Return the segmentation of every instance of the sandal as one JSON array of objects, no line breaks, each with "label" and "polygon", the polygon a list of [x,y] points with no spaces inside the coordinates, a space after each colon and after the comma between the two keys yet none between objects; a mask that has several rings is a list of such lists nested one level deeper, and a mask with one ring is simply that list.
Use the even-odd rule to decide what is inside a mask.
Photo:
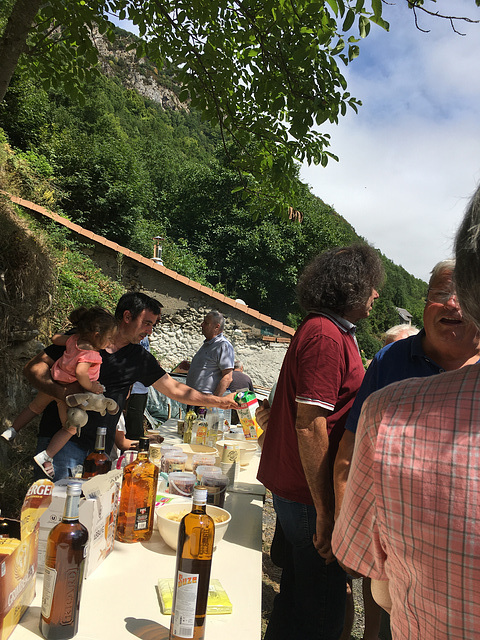
[{"label": "sandal", "polygon": [[54,473],[53,458],[49,456],[45,450],[34,456],[34,460],[39,467],[40,467],[47,477],[53,480],[55,474]]}]

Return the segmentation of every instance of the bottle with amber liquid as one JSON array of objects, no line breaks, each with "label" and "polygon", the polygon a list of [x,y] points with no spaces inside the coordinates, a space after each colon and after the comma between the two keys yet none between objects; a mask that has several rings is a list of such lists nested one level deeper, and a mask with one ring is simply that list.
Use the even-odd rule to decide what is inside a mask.
[{"label": "bottle with amber liquid", "polygon": [[96,433],[96,438],[95,449],[85,459],[83,465],[83,473],[82,478],[90,478],[97,475],[108,473],[111,469],[112,463],[109,456],[105,452],[106,427],[98,427]]},{"label": "bottle with amber liquid", "polygon": [[191,637],[195,640],[203,640],[205,633],[205,623],[214,540],[214,523],[212,519],[206,512],[207,488],[199,486],[194,489],[192,511],[184,516],[180,524],[178,541],[175,580],[169,640],[178,640]]},{"label": "bottle with amber liquid", "polygon": [[184,421],[185,423],[184,425],[183,442],[189,444],[191,443],[192,433],[193,421],[197,418],[197,414],[192,410],[190,410],[186,413]]},{"label": "bottle with amber liquid", "polygon": [[154,519],[154,511],[159,470],[157,466],[149,460],[149,438],[139,438],[138,457],[124,468],[116,535],[117,541],[129,543],[148,541],[152,535]]},{"label": "bottle with amber liquid", "polygon": [[193,422],[191,443],[198,445],[205,445],[207,436],[208,428],[208,424],[206,419],[206,415],[207,411],[206,407],[198,407],[198,416]]},{"label": "bottle with amber liquid", "polygon": [[81,483],[74,482],[67,485],[67,496],[62,521],[51,530],[47,542],[40,624],[40,631],[47,640],[62,640],[71,638],[76,635],[78,628],[80,602],[86,549],[88,534],[86,527],[79,522],[79,505],[81,493]]}]

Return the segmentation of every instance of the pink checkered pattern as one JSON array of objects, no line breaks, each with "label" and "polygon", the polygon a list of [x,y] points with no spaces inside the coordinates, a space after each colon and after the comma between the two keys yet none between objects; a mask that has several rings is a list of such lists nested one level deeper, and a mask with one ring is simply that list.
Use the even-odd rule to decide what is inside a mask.
[{"label": "pink checkered pattern", "polygon": [[480,365],[474,365],[428,378],[415,378],[391,385],[371,395],[364,404],[357,433],[354,457],[342,509],[333,534],[333,550],[342,563],[361,574],[379,580],[389,580],[392,607],[391,626],[395,640],[473,640],[480,637]]}]

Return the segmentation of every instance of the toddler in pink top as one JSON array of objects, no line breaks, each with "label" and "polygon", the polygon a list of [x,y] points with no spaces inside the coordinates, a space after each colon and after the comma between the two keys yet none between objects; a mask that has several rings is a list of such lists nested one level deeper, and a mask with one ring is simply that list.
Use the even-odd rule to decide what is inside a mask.
[{"label": "toddler in pink top", "polygon": [[[100,394],[104,393],[104,388],[98,381],[102,358],[99,351],[106,348],[111,342],[116,331],[116,322],[114,316],[106,310],[100,307],[89,308],[81,307],[70,313],[69,319],[75,327],[76,333],[69,335],[56,334],[52,339],[53,343],[59,346],[66,346],[65,352],[51,367],[51,376],[58,383],[67,385],[78,381],[85,391]],[[35,398],[26,409],[22,411],[11,426],[17,432],[25,426],[36,416],[42,413],[52,400],[56,400],[62,427],[52,438],[48,445],[47,449],[39,453],[34,457],[35,461],[49,477],[54,478],[53,458],[76,432],[78,428],[68,425],[67,416],[67,406],[65,402],[40,391]]]}]

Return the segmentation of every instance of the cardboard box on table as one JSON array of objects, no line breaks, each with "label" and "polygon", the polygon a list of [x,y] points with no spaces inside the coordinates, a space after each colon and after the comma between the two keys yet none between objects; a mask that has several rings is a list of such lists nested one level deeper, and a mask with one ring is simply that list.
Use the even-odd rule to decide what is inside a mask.
[{"label": "cardboard box on table", "polygon": [[37,525],[33,532],[19,545],[11,555],[2,555],[0,546],[0,640],[8,638],[33,599],[35,595],[35,582],[37,566],[37,557],[39,529]]},{"label": "cardboard box on table", "polygon": [[[99,475],[87,480],[77,480],[83,483],[82,491],[84,495],[92,497],[81,498],[79,509],[79,521],[87,528],[89,536],[86,549],[86,557],[84,577],[88,577],[110,553],[113,549],[115,534],[119,489],[122,477],[122,470],[115,469],[106,474]],[[62,520],[66,498],[66,486],[73,480],[65,479],[55,483],[52,500],[48,509],[40,519],[40,524],[38,554],[38,573],[44,573],[46,547],[48,536],[52,528]]]},{"label": "cardboard box on table", "polygon": [[0,640],[6,640],[10,635],[34,598],[35,594],[39,532],[39,516],[46,508],[51,498],[53,483],[47,480],[41,480],[34,483],[28,490],[22,508],[21,521],[6,519],[9,523],[8,539],[0,539]]}]

